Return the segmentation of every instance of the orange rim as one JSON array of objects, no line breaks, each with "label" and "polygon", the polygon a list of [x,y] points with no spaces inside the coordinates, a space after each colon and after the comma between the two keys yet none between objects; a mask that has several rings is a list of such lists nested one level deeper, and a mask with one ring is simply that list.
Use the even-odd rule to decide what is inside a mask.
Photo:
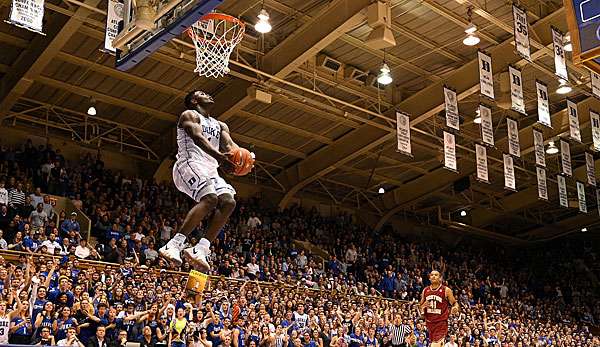
[{"label": "orange rim", "polygon": [[[208,20],[220,20],[225,21],[236,24],[241,28],[242,32],[245,31],[245,23],[238,18],[228,15],[220,13],[210,13],[205,15],[199,20],[196,23],[202,22]],[[224,39],[214,40],[206,40],[203,38],[196,35],[191,27],[186,30],[187,33],[193,40],[206,41],[213,43],[221,42]]]}]

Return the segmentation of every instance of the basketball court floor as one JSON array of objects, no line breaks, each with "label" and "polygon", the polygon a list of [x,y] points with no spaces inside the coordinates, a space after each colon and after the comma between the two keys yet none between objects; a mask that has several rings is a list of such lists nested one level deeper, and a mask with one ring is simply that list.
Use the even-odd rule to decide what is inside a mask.
[{"label": "basketball court floor", "polygon": [[471,0],[177,0],[124,2],[111,0],[4,0],[0,6],[0,123],[4,145],[29,136],[55,141],[58,147],[99,150],[120,169],[162,175],[173,162],[176,123],[187,91],[200,89],[215,97],[214,115],[229,125],[234,140],[256,154],[255,169],[248,175],[231,179],[243,196],[261,192],[264,199],[283,207],[299,201],[317,207],[322,213],[353,212],[377,230],[387,226],[425,230],[450,229],[478,237],[514,244],[525,244],[598,227],[600,194],[595,182],[600,168],[600,81],[594,32],[599,27],[600,9],[595,2],[582,0],[524,0],[514,6],[502,0],[481,1]]}]

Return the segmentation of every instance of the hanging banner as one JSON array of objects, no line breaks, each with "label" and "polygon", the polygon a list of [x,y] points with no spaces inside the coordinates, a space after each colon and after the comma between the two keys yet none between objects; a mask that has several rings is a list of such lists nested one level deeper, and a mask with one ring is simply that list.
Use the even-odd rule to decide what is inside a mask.
[{"label": "hanging banner", "polygon": [[530,50],[530,42],[528,30],[528,23],[526,11],[525,11],[513,4],[514,33],[515,45],[516,50],[519,55],[526,60],[531,61]]},{"label": "hanging banner", "polygon": [[576,183],[578,199],[579,211],[583,213],[588,213],[587,208],[585,190],[585,185],[581,182],[577,181]]},{"label": "hanging banner", "polygon": [[450,128],[454,129],[459,130],[459,118],[458,103],[455,91],[448,88],[444,87],[445,102],[446,120],[446,125]]},{"label": "hanging banner", "polygon": [[592,154],[588,152],[585,152],[586,167],[587,179],[588,184],[595,187],[596,185],[595,171],[595,167],[594,158]]},{"label": "hanging banner", "polygon": [[538,122],[551,128],[551,121],[549,105],[548,92],[547,86],[543,82],[536,80],[537,99],[538,109]]},{"label": "hanging banner", "polygon": [[520,151],[519,134],[518,125],[517,121],[511,118],[507,117],[506,119],[507,123],[508,133],[508,140],[509,154],[510,154],[516,157],[520,157]]},{"label": "hanging banner", "polygon": [[452,134],[444,131],[444,167],[453,171],[457,171],[457,166],[455,146],[455,136]]},{"label": "hanging banner", "polygon": [[481,51],[478,51],[479,65],[480,89],[481,94],[494,100],[494,89],[493,80],[492,63],[492,59],[490,55],[488,55]]},{"label": "hanging banner", "polygon": [[567,192],[566,181],[565,177],[561,175],[557,175],[558,188],[559,196],[559,200],[560,206],[568,208],[569,207],[568,202],[568,197]]},{"label": "hanging banner", "polygon": [[538,194],[538,198],[542,200],[548,201],[547,182],[546,175],[546,171],[544,168],[540,167],[536,167],[537,176]]},{"label": "hanging banner", "polygon": [[485,144],[494,147],[494,132],[493,125],[491,108],[488,107],[482,104],[479,105],[481,124],[480,122],[481,134],[482,140]]},{"label": "hanging banner", "polygon": [[407,114],[399,112],[396,112],[397,122],[397,151],[412,157],[411,149],[410,128],[410,116]]},{"label": "hanging banner", "polygon": [[600,189],[596,189],[596,201],[599,217],[600,215]]},{"label": "hanging banner", "polygon": [[513,110],[522,114],[526,114],[522,82],[521,70],[520,70],[509,65],[509,74],[511,89],[511,107]]},{"label": "hanging banner", "polygon": [[487,156],[487,152],[486,147],[480,144],[476,143],[475,145],[476,151],[477,175],[477,179],[482,182],[486,183],[490,183],[488,173]]},{"label": "hanging banner", "polygon": [[591,72],[591,81],[592,93],[595,97],[600,98],[600,75],[594,72]]},{"label": "hanging banner", "polygon": [[503,154],[504,164],[504,174],[505,182],[504,184],[505,188],[511,190],[516,191],[516,183],[514,171],[514,165],[513,158],[511,155],[507,154]]},{"label": "hanging banner", "polygon": [[6,22],[26,29],[44,35],[42,31],[43,29],[44,5],[44,0],[12,0],[9,18]]},{"label": "hanging banner", "polygon": [[567,176],[572,177],[572,170],[571,161],[570,146],[568,142],[564,140],[560,139],[561,164],[562,173],[566,175]]},{"label": "hanging banner", "polygon": [[561,79],[568,82],[568,77],[566,59],[564,48],[564,39],[563,35],[560,31],[553,27],[551,27],[552,34],[553,40],[554,56],[555,64],[555,74]]},{"label": "hanging banner", "polygon": [[543,134],[541,131],[534,128],[533,130],[534,148],[535,155],[536,165],[544,168],[546,167],[545,154],[544,142],[543,138]]},{"label": "hanging banner", "polygon": [[590,110],[590,120],[592,131],[592,133],[593,147],[595,151],[600,151],[600,115],[594,111]]},{"label": "hanging banner", "polygon": [[567,98],[567,108],[569,119],[570,138],[578,142],[581,142],[581,135],[578,114],[577,104]]},{"label": "hanging banner", "polygon": [[120,2],[113,0],[108,0],[107,16],[106,25],[104,45],[104,50],[110,53],[114,54],[117,50],[113,47],[112,43],[119,31],[119,22],[123,20],[123,8],[124,4]]}]

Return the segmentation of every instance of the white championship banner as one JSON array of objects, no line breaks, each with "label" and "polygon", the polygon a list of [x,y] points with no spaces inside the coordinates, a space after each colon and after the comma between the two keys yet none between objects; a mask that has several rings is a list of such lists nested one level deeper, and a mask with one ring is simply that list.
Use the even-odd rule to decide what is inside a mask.
[{"label": "white championship banner", "polygon": [[573,141],[581,142],[581,138],[580,125],[579,121],[578,114],[577,104],[571,100],[567,99],[567,108],[569,119],[569,127],[570,139],[575,140]]},{"label": "white championship banner", "polygon": [[478,51],[479,65],[480,89],[480,93],[485,96],[491,98],[489,99],[494,99],[494,88],[493,79],[492,64],[492,60],[491,56],[481,51]]},{"label": "white championship banner", "polygon": [[453,171],[458,171],[457,168],[456,151],[455,146],[456,148],[455,138],[454,134],[449,133],[444,131],[444,167]]},{"label": "white championship banner", "polygon": [[538,107],[538,122],[551,128],[551,121],[549,105],[548,92],[547,86],[542,82],[536,80],[537,103]]},{"label": "white championship banner", "polygon": [[561,139],[560,142],[561,165],[561,169],[563,174],[567,176],[572,177],[571,155],[570,150],[570,144],[566,141]]},{"label": "white championship banner", "polygon": [[568,208],[568,197],[567,192],[566,181],[565,177],[561,175],[557,175],[558,190],[559,196],[559,202],[560,206]]},{"label": "white championship banner", "polygon": [[114,0],[108,0],[108,4],[106,25],[104,45],[104,50],[110,53],[114,54],[117,50],[113,47],[112,43],[118,33],[119,22],[123,20],[123,10],[124,4]]},{"label": "white championship banner", "polygon": [[511,190],[516,191],[516,181],[515,177],[513,157],[509,154],[503,154],[504,168],[504,187],[507,189]]},{"label": "white championship banner", "polygon": [[480,122],[481,134],[482,140],[485,144],[494,147],[494,132],[493,125],[491,108],[488,107],[482,104],[479,105],[481,124]]},{"label": "white championship banner", "polygon": [[411,150],[410,127],[410,119],[409,115],[401,112],[396,112],[397,122],[397,151],[404,154],[412,156]]},{"label": "white championship banner", "polygon": [[543,134],[541,131],[534,128],[533,130],[534,148],[536,165],[544,168],[546,167],[545,154],[545,149],[544,145]]},{"label": "white championship banner", "polygon": [[588,184],[595,187],[596,185],[595,171],[595,167],[594,158],[592,154],[588,152],[585,152],[586,167],[587,179]]},{"label": "white championship banner", "polygon": [[6,22],[25,29],[42,34],[43,27],[44,7],[44,0],[12,0],[9,18]]},{"label": "white championship banner", "polygon": [[566,57],[564,49],[564,37],[562,33],[558,30],[552,26],[551,31],[552,31],[554,54],[555,68],[555,72],[558,77],[564,81],[568,81],[567,65],[566,61]]},{"label": "white championship banner", "polygon": [[546,176],[546,171],[544,168],[540,167],[536,167],[537,182],[538,188],[538,198],[542,200],[548,201],[547,181]]},{"label": "white championship banner", "polygon": [[531,62],[530,46],[530,42],[528,30],[528,25],[527,14],[525,11],[513,4],[514,35],[515,43],[515,47],[518,55],[527,60]]},{"label": "white championship banner", "polygon": [[594,111],[590,110],[590,120],[592,131],[592,133],[593,147],[595,151],[600,151],[600,114]]},{"label": "white championship banner", "polygon": [[509,74],[511,89],[511,107],[513,110],[522,114],[526,114],[522,82],[521,70],[520,70],[509,65]]},{"label": "white championship banner", "polygon": [[518,125],[517,121],[509,117],[506,118],[507,123],[508,133],[508,144],[509,154],[510,154],[516,157],[520,157],[520,149],[519,134]]},{"label": "white championship banner", "polygon": [[592,94],[598,98],[600,98],[600,75],[594,72],[590,72],[591,74],[590,79],[591,77],[591,82]]},{"label": "white championship banner", "polygon": [[457,130],[459,130],[459,114],[457,96],[455,91],[444,86],[445,105],[446,117],[446,125],[450,128]]},{"label": "white championship banner", "polygon": [[486,147],[477,143],[475,144],[476,152],[477,179],[480,181],[485,183],[489,183],[488,167],[487,160],[487,152]]},{"label": "white championship banner", "polygon": [[583,213],[588,213],[587,208],[585,190],[585,185],[581,182],[577,181],[576,183],[578,200],[579,210],[579,211]]}]

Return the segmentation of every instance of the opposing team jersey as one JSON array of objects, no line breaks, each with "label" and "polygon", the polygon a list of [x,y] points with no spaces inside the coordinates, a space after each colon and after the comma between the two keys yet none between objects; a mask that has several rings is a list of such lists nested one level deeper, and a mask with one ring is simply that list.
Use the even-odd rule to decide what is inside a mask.
[{"label": "opposing team jersey", "polygon": [[449,316],[449,303],[446,297],[445,292],[446,286],[440,285],[436,290],[432,289],[430,285],[424,289],[424,298],[428,305],[425,309],[425,317],[427,322],[435,322],[440,321],[447,320]]},{"label": "opposing team jersey", "polygon": [[[178,152],[176,157],[178,161],[184,161],[189,160],[202,162],[208,171],[216,171],[218,164],[217,160],[205,152],[198,146],[194,142],[192,138],[188,135],[184,129],[178,126],[177,129],[177,136]],[[193,111],[202,129],[202,134],[208,141],[211,147],[218,151],[220,144],[221,126],[217,120],[209,116],[205,116],[196,111]]]}]

